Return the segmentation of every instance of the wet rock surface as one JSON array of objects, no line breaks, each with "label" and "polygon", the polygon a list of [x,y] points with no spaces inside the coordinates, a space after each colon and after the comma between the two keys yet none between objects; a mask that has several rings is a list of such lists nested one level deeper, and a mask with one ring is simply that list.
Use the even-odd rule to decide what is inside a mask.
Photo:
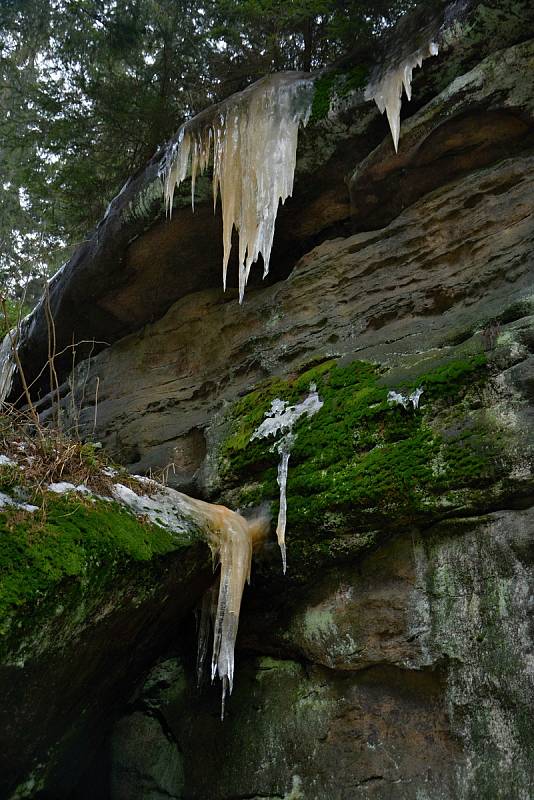
[{"label": "wet rock surface", "polygon": [[525,156],[476,172],[429,195],[406,210],[383,230],[325,242],[300,260],[288,280],[261,291],[249,291],[244,306],[237,307],[234,296],[224,298],[215,290],[186,297],[157,322],[95,357],[86,374],[87,363],[79,369],[86,400],[80,415],[81,430],[93,425],[97,377],[99,389],[96,435],[116,458],[137,471],[174,464],[169,473],[169,483],[185,490],[206,490],[210,463],[210,426],[214,413],[269,375],[288,374],[316,358],[342,356],[396,364],[422,351],[432,356],[435,348],[445,353],[455,339],[478,336],[476,348],[484,350],[483,332],[491,320],[509,312],[512,316],[529,312],[532,290],[532,264],[530,258],[534,241],[532,156]]}]

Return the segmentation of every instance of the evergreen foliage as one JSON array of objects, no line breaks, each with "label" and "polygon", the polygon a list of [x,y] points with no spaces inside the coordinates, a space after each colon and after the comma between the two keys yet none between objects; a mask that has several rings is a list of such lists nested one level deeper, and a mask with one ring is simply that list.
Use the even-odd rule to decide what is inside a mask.
[{"label": "evergreen foliage", "polygon": [[316,70],[369,41],[414,4],[414,0],[349,0],[208,0],[198,3],[191,0],[4,0],[0,6],[0,157],[0,286],[19,297],[27,281],[29,299],[36,295],[38,279],[63,263],[102,215],[108,203],[130,174],[140,167],[178,127],[181,121],[268,73],[288,69]]}]

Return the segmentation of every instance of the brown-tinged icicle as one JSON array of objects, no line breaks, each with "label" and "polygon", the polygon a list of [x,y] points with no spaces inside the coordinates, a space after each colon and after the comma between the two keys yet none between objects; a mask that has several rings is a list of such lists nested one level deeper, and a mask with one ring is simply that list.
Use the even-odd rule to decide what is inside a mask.
[{"label": "brown-tinged icicle", "polygon": [[220,565],[219,576],[202,603],[197,670],[201,670],[204,663],[210,629],[213,624],[213,644],[211,668],[212,681],[217,674],[222,682],[222,696],[221,719],[224,715],[226,695],[232,693],[233,685],[235,644],[237,635],[241,602],[245,584],[250,581],[252,556],[254,548],[267,537],[271,522],[267,515],[261,515],[249,520],[225,507],[187,498],[188,504],[194,516],[202,525],[207,534],[215,565]]},{"label": "brown-tinged icicle", "polygon": [[217,674],[222,682],[222,717],[226,696],[232,692],[234,669],[234,650],[238,627],[241,602],[245,584],[250,579],[252,555],[255,547],[265,540],[270,530],[270,516],[266,513],[259,513],[255,517],[248,519],[225,507],[195,499],[168,487],[163,487],[149,479],[136,476],[138,481],[146,483],[150,490],[149,494],[139,495],[123,484],[115,484],[113,491],[115,498],[137,513],[159,525],[178,532],[182,530],[184,517],[194,521],[206,537],[212,553],[214,565],[219,571],[216,581],[204,601],[201,613],[197,668],[203,665],[207,651],[210,629],[213,624],[213,645],[211,669],[212,680]]}]

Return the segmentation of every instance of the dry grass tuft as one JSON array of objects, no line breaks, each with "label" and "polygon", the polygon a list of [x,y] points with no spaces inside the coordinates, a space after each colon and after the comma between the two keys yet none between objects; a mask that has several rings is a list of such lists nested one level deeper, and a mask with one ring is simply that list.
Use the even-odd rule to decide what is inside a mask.
[{"label": "dry grass tuft", "polygon": [[39,505],[50,484],[68,482],[75,486],[84,485],[95,495],[111,497],[113,485],[118,482],[128,485],[133,491],[146,494],[147,487],[141,484],[123,469],[110,461],[97,443],[78,441],[55,429],[37,425],[34,416],[29,412],[4,405],[0,412],[0,453],[14,462],[15,466],[0,465],[0,488],[22,490],[31,501]]}]

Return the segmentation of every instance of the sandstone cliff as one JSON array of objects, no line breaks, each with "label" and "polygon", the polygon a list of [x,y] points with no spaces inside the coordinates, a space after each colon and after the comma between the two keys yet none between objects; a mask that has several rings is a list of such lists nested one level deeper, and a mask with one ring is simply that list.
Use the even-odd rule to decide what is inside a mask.
[{"label": "sandstone cliff", "polygon": [[[71,352],[57,361],[64,423],[101,442],[110,455],[136,473],[166,468],[170,486],[245,511],[267,502],[277,511],[277,453],[251,436],[275,399],[298,403],[314,382],[324,405],[318,414],[297,424],[288,480],[288,574],[283,577],[274,540],[260,552],[244,605],[238,642],[236,686],[224,723],[219,720],[219,691],[195,691],[194,632],[189,613],[207,586],[207,550],[197,540],[120,577],[126,595],[93,590],[108,617],[94,608],[82,635],[71,626],[78,604],[62,618],[72,635],[33,652],[30,638],[23,666],[8,660],[3,667],[7,716],[27,693],[3,756],[12,766],[6,788],[14,797],[89,798],[94,788],[114,800],[271,798],[413,800],[525,799],[534,794],[532,640],[534,387],[534,11],[528,1],[490,0],[440,7],[440,53],[414,72],[413,101],[404,104],[400,152],[395,154],[385,119],[362,95],[369,64],[347,63],[317,81],[312,121],[300,135],[294,196],[279,212],[269,280],[252,279],[243,306],[237,305],[235,262],[226,295],[220,286],[221,220],[212,214],[205,183],[193,215],[185,187],[170,222],[164,218],[157,168],[160,154],[126,185],[95,233],[51,284],[50,297],[60,350],[74,339],[96,341],[77,348],[74,372]],[[27,322],[19,353],[30,380],[42,369],[46,323],[44,304]],[[29,710],[34,702],[54,707],[40,733],[42,749],[20,745],[17,729],[43,724]],[[36,407],[47,420],[54,400],[44,377],[35,383]],[[419,409],[388,403],[389,391],[408,393],[423,388]],[[414,36],[413,24],[385,46],[385,57]],[[85,708],[79,689],[95,691],[96,711]],[[45,793],[39,796],[28,778],[37,769]],[[44,602],[34,625],[57,612]],[[138,584],[153,590],[134,602]],[[66,683],[79,688],[59,701]],[[42,672],[54,681],[44,694]]]}]

